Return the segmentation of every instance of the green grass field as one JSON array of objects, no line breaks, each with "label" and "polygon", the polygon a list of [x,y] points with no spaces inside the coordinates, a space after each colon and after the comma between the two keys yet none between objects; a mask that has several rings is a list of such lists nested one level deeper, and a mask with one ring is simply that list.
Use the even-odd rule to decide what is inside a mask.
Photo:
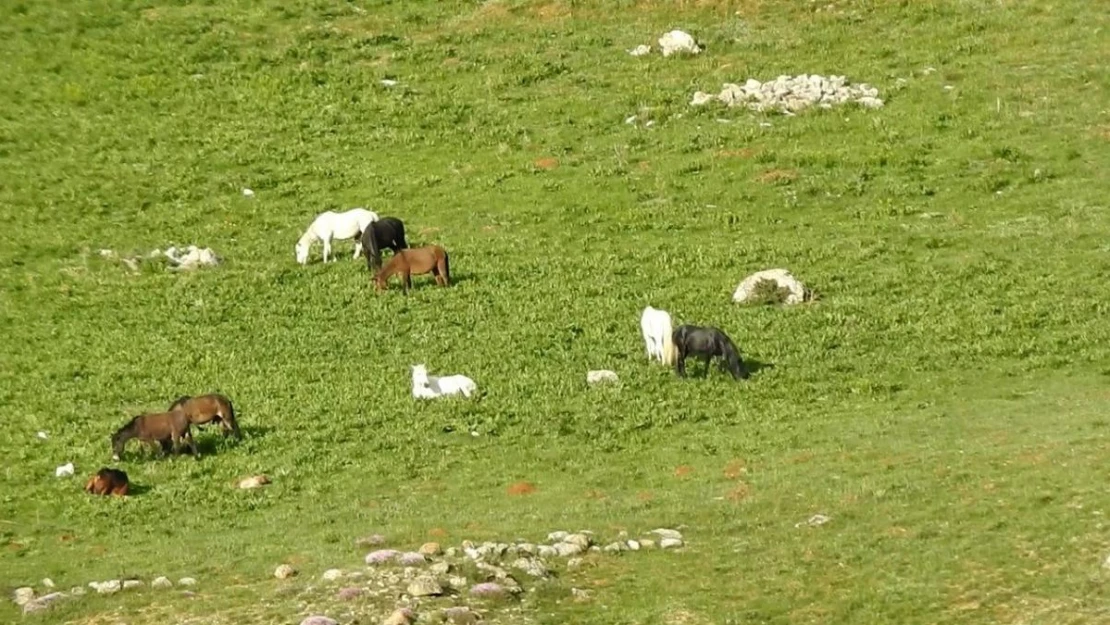
[{"label": "green grass field", "polygon": [[[0,591],[52,578],[63,588],[124,576],[198,577],[195,597],[144,591],[81,598],[24,620],[63,623],[297,623],[314,608],[301,602],[324,569],[361,564],[355,538],[379,531],[395,546],[543,537],[552,530],[590,529],[604,535],[685,525],[686,548],[605,557],[488,622],[636,624],[1069,624],[1110,622],[1110,464],[1110,323],[1110,74],[1107,69],[1110,14],[1096,2],[826,0],[459,2],[13,0],[0,5],[0,296],[3,488],[0,494]],[[375,293],[349,242],[335,244],[340,263],[296,265],[293,244],[318,212],[358,206],[404,219],[411,245],[437,243],[449,250],[455,285],[441,290],[420,276],[412,293]],[[239,445],[201,433],[202,460],[129,455],[113,465],[108,435],[138,412],[164,409],[175,396],[219,391],[233,398],[247,439]],[[695,91],[798,73],[839,74],[877,86],[886,107],[806,111],[794,117],[688,104]],[[646,359],[638,317],[647,304],[669,310],[676,323],[717,324],[763,369],[741,384],[719,371],[685,380]],[[797,307],[738,307],[730,295],[746,274],[786,266],[822,297]],[[192,273],[129,269],[96,253],[103,247],[127,254],[192,243],[214,248],[225,264]],[[481,399],[417,403],[410,395],[409,365],[422,362],[435,374],[466,373],[479,383]],[[624,52],[675,27],[693,33],[708,49],[694,58],[632,57]],[[87,496],[80,487],[101,466],[121,466],[142,491],[125,500]],[[585,372],[605,367],[620,373],[620,388],[587,388]],[[266,489],[239,491],[235,481],[262,472],[274,479]],[[291,582],[271,577],[283,561],[301,571]],[[357,623],[380,623],[382,606],[367,606]],[[818,512],[833,519],[821,527],[794,527]],[[569,586],[591,588],[591,601],[571,602]],[[53,468],[71,460],[78,475],[56,480]],[[2,601],[0,621],[20,620],[18,607]],[[522,480],[536,492],[510,494]]]}]

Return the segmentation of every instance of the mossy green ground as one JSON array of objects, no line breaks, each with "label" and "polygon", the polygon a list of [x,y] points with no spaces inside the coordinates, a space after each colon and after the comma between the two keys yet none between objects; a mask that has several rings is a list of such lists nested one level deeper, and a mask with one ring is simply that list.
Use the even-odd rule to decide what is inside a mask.
[{"label": "mossy green ground", "polygon": [[[530,598],[518,619],[547,623],[1103,623],[1110,620],[1108,426],[1110,125],[1105,11],[1090,1],[605,2],[41,1],[0,6],[0,295],[3,491],[0,495],[0,586],[7,590],[51,576],[62,588],[120,576],[199,577],[196,599],[144,592],[79,600],[36,618],[43,622],[296,622],[303,613],[270,576],[277,563],[295,563],[303,580],[362,560],[354,538],[381,531],[396,545],[543,536],[551,530],[589,528],[603,535],[684,524],[688,548],[609,559],[589,577],[594,600],[576,604],[553,592]],[[335,245],[341,262],[297,267],[292,246],[317,212],[359,206],[404,219],[411,244],[440,243],[450,252],[455,285],[376,294],[347,242]],[[127,456],[121,464],[142,492],[126,500],[93,498],[80,491],[85,477],[110,462],[109,434],[135,413],[163,408],[179,395],[214,391],[232,396],[247,436],[239,446],[202,434],[203,460]],[[879,87],[885,108],[803,112],[794,118],[687,103],[694,91],[797,73],[840,74]],[[646,304],[669,310],[676,322],[719,325],[764,369],[739,385],[721,371],[684,381],[646,359],[638,319]],[[822,296],[800,307],[734,306],[730,293],[747,273],[786,266]],[[195,273],[132,272],[96,250],[136,253],[190,243],[215,248],[225,264]],[[416,403],[409,394],[409,365],[421,362],[434,374],[467,373],[483,389],[480,400]],[[692,31],[709,49],[694,59],[633,58],[624,52],[674,27]],[[586,388],[586,370],[617,370],[620,388]],[[266,472],[275,483],[256,492],[234,489],[237,478]],[[833,519],[820,528],[794,527],[819,512]],[[79,475],[55,480],[53,468],[70,460]],[[509,494],[523,480],[536,492]]]}]

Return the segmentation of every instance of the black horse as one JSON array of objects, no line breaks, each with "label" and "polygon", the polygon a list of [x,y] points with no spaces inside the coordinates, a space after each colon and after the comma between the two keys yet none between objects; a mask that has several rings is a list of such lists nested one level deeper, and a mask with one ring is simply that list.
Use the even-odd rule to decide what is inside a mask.
[{"label": "black horse", "polygon": [[392,249],[394,253],[409,247],[405,239],[404,226],[400,219],[389,217],[385,217],[371,223],[360,235],[360,239],[367,262],[368,269],[373,274],[382,267],[381,251],[385,248]]},{"label": "black horse", "polygon": [[708,375],[709,360],[714,357],[721,357],[721,368],[729,371],[735,379],[748,379],[750,374],[743,363],[738,350],[729,337],[716,327],[703,327],[683,324],[674,330],[672,337],[676,352],[675,370],[678,377],[686,377],[685,360],[688,355],[701,355]]}]

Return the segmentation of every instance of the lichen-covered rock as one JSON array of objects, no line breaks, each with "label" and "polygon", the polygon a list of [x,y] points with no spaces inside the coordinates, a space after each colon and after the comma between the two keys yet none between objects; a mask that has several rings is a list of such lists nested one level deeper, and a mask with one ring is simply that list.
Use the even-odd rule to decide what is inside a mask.
[{"label": "lichen-covered rock", "polygon": [[427,562],[425,555],[415,552],[406,552],[399,555],[397,559],[401,565],[408,567],[423,565]]},{"label": "lichen-covered rock", "polygon": [[365,558],[365,563],[369,565],[374,565],[383,564],[393,560],[400,555],[399,551],[392,549],[385,549],[381,550],[377,550],[368,554]]},{"label": "lichen-covered rock", "polygon": [[164,589],[171,588],[173,585],[171,581],[167,578],[163,576],[161,576],[154,579],[151,583],[151,587],[155,589]]},{"label": "lichen-covered rock", "polygon": [[434,556],[442,554],[442,548],[440,544],[435,542],[427,542],[420,546],[418,550],[419,553],[426,556]]},{"label": "lichen-covered rock", "polygon": [[198,582],[194,578],[190,577],[184,577],[179,579],[178,584],[180,586],[194,586]]},{"label": "lichen-covered rock", "polygon": [[278,579],[287,579],[296,575],[297,571],[290,565],[286,564],[282,564],[277,567],[274,572],[274,576]]},{"label": "lichen-covered rock", "polygon": [[782,303],[790,305],[805,302],[809,294],[805,286],[786,269],[777,268],[760,271],[746,277],[738,286],[733,295],[733,301],[737,303],[747,303],[754,301],[760,284],[764,282],[770,282],[775,284],[776,288],[784,289],[788,292]]},{"label": "lichen-covered rock", "polygon": [[35,590],[31,587],[20,587],[15,590],[13,594],[13,600],[17,605],[22,606],[32,601],[35,597]]},{"label": "lichen-covered rock", "polygon": [[439,583],[433,577],[427,576],[421,576],[414,579],[406,588],[408,594],[415,597],[428,596],[434,596],[442,594],[443,590]]}]

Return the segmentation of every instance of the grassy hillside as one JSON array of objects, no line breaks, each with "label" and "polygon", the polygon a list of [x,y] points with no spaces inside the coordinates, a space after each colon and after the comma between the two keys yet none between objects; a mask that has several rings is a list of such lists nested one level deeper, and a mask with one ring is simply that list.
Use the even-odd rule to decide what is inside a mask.
[{"label": "grassy hillside", "polygon": [[[295,623],[310,610],[301,597],[324,569],[361,563],[356,537],[379,531],[395,546],[544,537],[549,531],[587,529],[606,535],[684,525],[685,549],[609,556],[487,621],[544,623],[1096,623],[1108,621],[1108,437],[1110,120],[1106,38],[1110,15],[1081,0],[1040,3],[966,1],[439,2],[41,0],[0,5],[0,331],[0,385],[7,427],[0,431],[0,590],[53,578],[62,588],[120,576],[198,577],[195,598],[144,591],[70,601],[36,620],[83,623]],[[339,263],[296,265],[293,245],[317,212],[360,206],[405,220],[411,244],[439,243],[449,251],[455,285],[376,294],[347,241],[335,244]],[[165,408],[176,396],[215,391],[233,398],[247,436],[240,445],[202,434],[203,459],[155,459],[132,451],[120,464],[143,491],[127,500],[91,498],[79,486],[111,458],[108,436],[134,413]],[[836,74],[877,86],[887,106],[780,115],[714,105],[689,107],[694,91],[799,73]],[[743,384],[718,371],[683,381],[645,357],[638,316],[647,304],[669,310],[677,323],[717,324],[762,368]],[[730,294],[746,274],[787,266],[822,298],[790,308],[735,306]],[[149,265],[136,273],[97,250],[139,255],[175,244],[213,247],[224,265],[187,274]],[[434,374],[467,373],[483,391],[479,401],[414,402],[408,366],[423,362]],[[708,49],[694,58],[633,57],[624,52],[675,27],[692,32]],[[585,372],[605,367],[620,374],[619,388],[587,388]],[[263,472],[275,483],[256,492],[235,489],[236,479]],[[270,576],[282,561],[302,571],[291,583]],[[74,461],[78,476],[55,480],[54,466]],[[591,601],[570,602],[568,586],[590,587]],[[832,519],[820,527],[795,526],[818,512]],[[379,622],[382,606],[367,606],[361,622]]]}]

